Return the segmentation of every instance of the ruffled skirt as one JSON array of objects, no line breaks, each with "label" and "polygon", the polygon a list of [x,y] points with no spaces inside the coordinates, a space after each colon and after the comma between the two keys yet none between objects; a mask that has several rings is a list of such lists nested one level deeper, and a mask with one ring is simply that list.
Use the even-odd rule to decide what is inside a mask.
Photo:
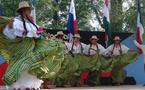
[{"label": "ruffled skirt", "polygon": [[[64,45],[62,41],[51,39],[47,41],[44,39],[23,38],[22,38],[19,38],[13,41],[9,41],[6,43],[9,43],[9,47],[7,47],[7,48],[9,52],[9,57],[11,57],[7,60],[9,64],[9,65],[3,79],[7,85],[17,87],[15,88],[30,86],[28,87],[32,87],[36,86],[37,89],[40,85],[30,84],[34,81],[39,82],[35,84],[40,84],[40,80],[47,77],[47,78],[51,78],[55,77],[55,75],[59,70],[59,66],[60,68],[62,61],[63,63],[64,55]],[[44,62],[45,64],[45,66],[41,64],[38,63],[40,62]],[[24,71],[28,71],[28,73],[23,73]],[[41,72],[41,70],[45,72],[46,73]],[[22,84],[24,84],[25,81],[26,86]],[[26,79],[27,78],[29,79]]]},{"label": "ruffled skirt", "polygon": [[43,82],[43,81],[37,78],[37,77],[30,74],[26,71],[25,70],[22,74],[21,72],[21,75],[19,79],[14,83],[12,85],[10,88],[12,90],[16,89],[17,90],[19,89],[24,90],[27,88],[31,89],[40,90],[40,87]]}]

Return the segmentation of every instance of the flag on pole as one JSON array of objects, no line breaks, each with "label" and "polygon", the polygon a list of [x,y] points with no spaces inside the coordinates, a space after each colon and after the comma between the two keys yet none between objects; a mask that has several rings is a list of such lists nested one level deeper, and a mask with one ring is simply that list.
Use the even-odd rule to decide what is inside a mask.
[{"label": "flag on pole", "polygon": [[76,14],[75,7],[74,0],[71,0],[70,8],[69,13],[67,25],[67,29],[69,38],[69,42],[71,42],[73,39],[73,35],[76,33],[78,33],[77,24],[76,18]]},{"label": "flag on pole", "polygon": [[109,47],[107,46],[111,43],[109,42],[111,38],[110,25],[109,11],[108,4],[108,0],[105,0],[105,2],[103,10],[103,26],[105,30],[105,37],[106,47]]},{"label": "flag on pole", "polygon": [[[139,0],[138,0],[137,4],[138,2],[138,9],[137,22],[136,35],[136,39],[139,44],[143,44],[143,38],[144,30],[141,17],[140,4]],[[142,53],[141,47],[140,49],[138,46],[138,52],[141,53]]]}]

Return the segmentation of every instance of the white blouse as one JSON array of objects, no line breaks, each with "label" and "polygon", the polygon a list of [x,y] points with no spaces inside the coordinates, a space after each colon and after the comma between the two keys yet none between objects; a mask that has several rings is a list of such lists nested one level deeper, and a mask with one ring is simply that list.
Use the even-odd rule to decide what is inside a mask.
[{"label": "white blouse", "polygon": [[14,33],[14,29],[10,28],[7,26],[6,26],[3,32],[3,33],[7,38],[11,39],[15,39],[16,37],[16,35]]},{"label": "white blouse", "polygon": [[[14,17],[13,28],[11,29],[7,26],[4,30],[3,32],[5,36],[6,35],[9,39],[13,39],[17,37],[15,36],[23,37],[24,28],[23,23],[20,17],[16,17],[15,19]],[[37,33],[37,28],[31,23],[27,20],[25,20],[26,26],[28,32],[26,36],[24,37],[36,37],[36,38],[40,36],[38,35],[37,35],[36,31]]]},{"label": "white blouse", "polygon": [[92,45],[90,48],[90,45],[87,45],[85,48],[84,54],[85,53],[87,55],[95,55],[98,51],[99,54],[103,55],[105,51],[105,48],[100,44],[96,44],[98,45],[98,49],[96,45]]},{"label": "white blouse", "polygon": [[[120,46],[114,47],[115,46],[113,45],[109,46],[106,50],[105,54],[107,55],[111,55],[112,52],[112,55],[120,55],[121,54],[120,51],[121,49],[122,53],[123,54],[124,54],[128,52],[129,48],[126,46],[122,44],[121,43],[121,48],[120,50]],[[114,51],[113,49],[114,48]]]},{"label": "white blouse", "polygon": [[[74,45],[71,43],[67,43],[66,46],[67,44],[68,51],[72,51],[73,54],[79,54],[83,53],[86,46],[87,45],[83,43],[75,45]],[[82,49],[83,49],[83,50],[82,51]]]}]

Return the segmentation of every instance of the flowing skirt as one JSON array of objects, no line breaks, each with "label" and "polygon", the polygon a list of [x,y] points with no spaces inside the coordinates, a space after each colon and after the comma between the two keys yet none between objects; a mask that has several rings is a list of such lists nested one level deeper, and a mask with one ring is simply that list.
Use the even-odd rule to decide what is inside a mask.
[{"label": "flowing skirt", "polygon": [[[99,78],[102,72],[109,72],[111,71],[113,76],[111,77],[115,77],[117,76],[118,78],[121,76],[117,75],[121,72],[117,72],[116,70],[123,70],[124,67],[131,63],[135,61],[137,55],[137,51],[129,51],[128,53],[121,55],[117,56],[113,56],[109,58],[105,58],[102,56],[98,54],[97,54],[93,56],[78,55],[74,55],[74,57],[73,57],[69,54],[65,55],[65,58],[62,66],[60,71],[56,77],[57,78],[53,79],[54,84],[71,84],[78,83],[78,80],[79,82],[81,78],[80,77],[82,73],[83,72],[88,71],[92,74],[93,73],[94,75],[90,75],[94,78],[88,77],[91,78],[91,82],[94,82],[95,84],[99,84]],[[116,75],[115,75],[116,72],[118,74]],[[120,79],[123,80],[123,78]]]},{"label": "flowing skirt", "polygon": [[18,89],[25,90],[26,88],[40,90],[40,87],[43,82],[43,81],[37,78],[37,77],[30,74],[26,71],[22,72],[20,77],[16,82],[12,84],[11,88],[12,90],[16,89],[17,90]]},{"label": "flowing skirt", "polygon": [[[38,84],[40,84],[41,79],[46,78],[53,78],[57,72],[58,72],[64,57],[64,45],[62,41],[58,40],[51,39],[47,41],[48,40],[42,39],[24,38],[18,38],[18,39],[11,41],[7,41],[8,45],[9,43],[9,47],[7,47],[7,49],[10,53],[10,57],[9,60],[7,60],[9,64],[8,68],[3,78],[3,79],[8,86],[12,86],[18,88],[24,85],[21,84],[25,84],[22,82],[30,82],[30,83],[29,83],[25,85],[23,86],[26,87],[26,85],[29,87],[37,88],[41,85],[35,86],[37,85],[32,85],[31,80],[34,81],[36,80],[36,83],[38,80]],[[42,62],[45,63],[45,67],[40,64],[38,63]],[[24,71],[28,71],[27,73],[23,73]],[[41,70],[45,72],[46,73],[41,72]],[[27,85],[29,84],[32,86]],[[48,71],[45,70],[47,69]],[[24,79],[27,78],[29,79]],[[14,83],[15,81],[15,85]],[[20,81],[21,83],[19,83]],[[18,85],[20,84],[20,86]]]}]

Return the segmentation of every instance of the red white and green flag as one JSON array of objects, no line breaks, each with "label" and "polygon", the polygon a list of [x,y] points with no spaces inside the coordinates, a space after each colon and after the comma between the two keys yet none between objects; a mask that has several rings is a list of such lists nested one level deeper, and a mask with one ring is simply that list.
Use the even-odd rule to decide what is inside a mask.
[{"label": "red white and green flag", "polygon": [[[138,11],[137,22],[136,35],[136,39],[139,44],[143,44],[143,38],[144,30],[141,17],[140,5],[139,0],[138,1]],[[138,47],[138,52],[141,53],[142,53],[142,49]]]},{"label": "red white and green flag", "polygon": [[109,7],[108,2],[108,0],[105,0],[105,2],[103,10],[103,26],[105,30],[105,38],[106,46],[107,48],[110,43],[111,36],[110,27],[110,23],[109,10],[108,5]]}]

